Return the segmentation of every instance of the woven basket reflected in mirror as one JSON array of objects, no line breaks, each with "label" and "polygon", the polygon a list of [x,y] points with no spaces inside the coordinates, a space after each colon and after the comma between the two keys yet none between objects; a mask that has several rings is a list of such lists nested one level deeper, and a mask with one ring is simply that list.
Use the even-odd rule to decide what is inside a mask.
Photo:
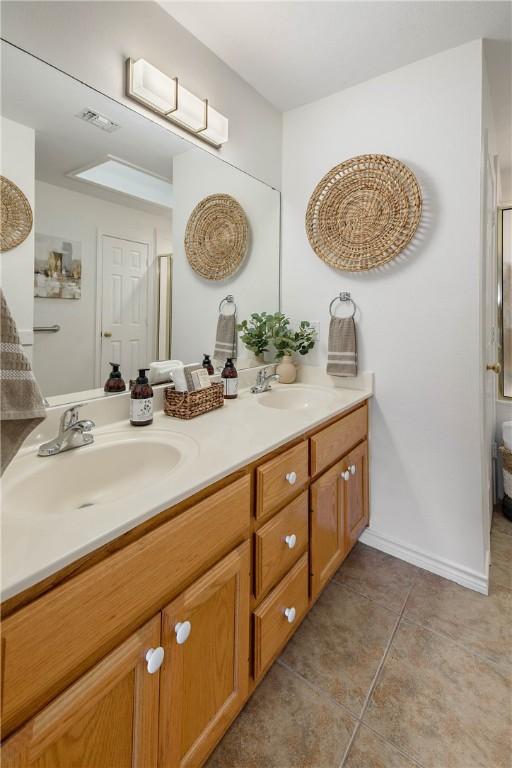
[{"label": "woven basket reflected in mirror", "polygon": [[33,220],[32,209],[26,197],[18,186],[4,176],[0,176],[0,195],[1,213],[0,236],[0,251],[2,252],[10,250],[21,244],[28,236],[32,228]]},{"label": "woven basket reflected in mirror", "polygon": [[422,204],[421,192],[416,177],[405,164],[389,156],[369,154],[352,158],[331,169],[319,182],[310,199],[306,214],[306,232],[312,248],[321,259],[336,269],[355,272],[368,270],[382,265],[394,258],[405,248],[415,234],[420,219]]},{"label": "woven basket reflected in mirror", "polygon": [[246,255],[248,240],[248,225],[247,218],[243,209],[236,199],[226,194],[214,194],[203,199],[193,210],[187,224],[184,244],[188,261],[196,273],[209,280],[221,280],[235,273],[240,267]]}]

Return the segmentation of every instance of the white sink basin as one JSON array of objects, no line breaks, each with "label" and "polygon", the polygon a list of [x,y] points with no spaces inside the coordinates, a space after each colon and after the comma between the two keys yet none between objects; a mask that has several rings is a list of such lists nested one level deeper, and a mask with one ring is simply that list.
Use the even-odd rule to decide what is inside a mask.
[{"label": "white sink basin", "polygon": [[279,386],[259,396],[258,397],[258,403],[265,407],[281,410],[294,411],[326,407],[330,407],[340,400],[339,396],[334,392],[326,388],[299,386],[295,385],[288,386]]},{"label": "white sink basin", "polygon": [[4,513],[52,515],[68,514],[109,503],[140,493],[144,489],[166,480],[184,461],[198,454],[197,444],[190,438],[165,431],[152,430],[144,428],[97,434],[93,444],[73,449],[51,457],[34,457],[33,453],[16,459],[6,473],[2,482],[2,500]]}]

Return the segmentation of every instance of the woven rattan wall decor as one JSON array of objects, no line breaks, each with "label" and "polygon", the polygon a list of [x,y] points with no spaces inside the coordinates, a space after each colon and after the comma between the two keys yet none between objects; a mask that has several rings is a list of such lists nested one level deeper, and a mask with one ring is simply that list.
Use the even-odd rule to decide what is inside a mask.
[{"label": "woven rattan wall decor", "polygon": [[0,193],[1,213],[0,236],[0,252],[7,251],[21,244],[27,237],[32,229],[33,219],[31,207],[25,195],[13,182],[3,176],[0,176]]},{"label": "woven rattan wall decor", "polygon": [[329,265],[338,269],[355,272],[368,270],[383,265],[401,252],[412,239],[419,223],[422,204],[421,192],[416,177],[408,167],[398,160],[385,155],[367,154],[349,159],[330,170],[317,185],[310,199],[306,214],[306,230],[309,241],[316,254]]},{"label": "woven rattan wall decor", "polygon": [[187,223],[184,242],[186,254],[191,267],[204,278],[211,280],[221,280],[231,275],[239,269],[246,255],[248,243],[248,222],[244,211],[236,199],[226,194],[214,194],[203,199],[193,210]]}]

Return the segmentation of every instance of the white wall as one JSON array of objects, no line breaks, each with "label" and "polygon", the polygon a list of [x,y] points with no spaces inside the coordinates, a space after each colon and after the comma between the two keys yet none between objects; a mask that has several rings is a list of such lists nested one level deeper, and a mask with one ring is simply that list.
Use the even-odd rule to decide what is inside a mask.
[{"label": "white wall", "polygon": [[[191,151],[175,156],[173,160],[173,188],[175,200],[173,214],[174,251],[173,262],[173,304],[172,357],[188,362],[201,361],[203,353],[211,353],[214,347],[219,301],[228,294],[233,294],[237,305],[239,321],[248,318],[251,313],[263,311],[276,312],[279,307],[279,235],[280,197],[277,191],[209,155]],[[231,194],[245,210],[249,226],[249,242],[247,255],[240,269],[232,276],[220,281],[206,280],[191,269],[184,248],[184,238],[187,222],[195,206],[205,197],[216,193]],[[238,367],[245,367],[243,344],[239,344]]]},{"label": "white wall", "polygon": [[[22,244],[0,255],[1,275],[1,283],[11,312],[16,323],[21,343],[27,347],[26,352],[30,358],[33,335],[33,276],[34,254],[34,228]],[[35,134],[33,129],[0,116],[1,149],[0,166],[1,174],[17,185],[25,195],[34,213],[35,198],[34,189],[35,143]]]},{"label": "white wall", "polygon": [[[61,330],[55,334],[38,334],[34,345],[34,372],[45,395],[54,395],[91,389],[97,386],[94,377],[95,372],[97,272],[96,268],[98,235],[103,234],[150,243],[150,258],[154,258],[155,254],[172,252],[170,214],[153,215],[135,208],[107,202],[91,195],[78,193],[36,180],[36,207],[35,230],[39,233],[82,242],[82,297],[78,300],[35,298],[35,322],[39,325],[60,324]],[[31,296],[33,292],[33,263],[32,259],[30,280]],[[155,289],[153,306],[156,306],[156,284]],[[155,273],[154,263],[150,268]],[[130,372],[124,372],[127,379]]]},{"label": "white wall", "polygon": [[[325,365],[328,327],[328,302],[341,290],[350,290],[359,308],[358,334],[361,370],[373,370],[377,379],[371,419],[371,542],[383,548],[397,545],[404,557],[416,558],[451,577],[485,588],[485,548],[483,539],[480,437],[479,348],[480,188],[482,45],[477,41],[418,62],[285,114],[283,145],[283,310],[295,319],[321,320],[321,341],[313,361]],[[352,156],[372,152],[389,154],[405,162],[417,174],[425,202],[419,232],[405,259],[397,260],[381,271],[358,274],[338,272],[326,266],[312,251],[305,236],[304,217],[308,200],[317,182],[331,167]]]},{"label": "white wall", "polygon": [[[219,152],[223,158],[279,188],[280,182],[282,115],[240,77],[154,2],[127,1],[109,2],[67,2],[53,1],[27,2],[15,0],[1,3],[2,37],[138,111],[165,125],[170,125],[125,96],[124,63],[126,58],[145,58],[169,75],[178,75],[184,86],[199,96],[208,98],[212,106],[229,117],[230,140]],[[172,127],[173,131],[193,140],[190,135]],[[197,142],[204,148],[209,148],[204,142]]]}]

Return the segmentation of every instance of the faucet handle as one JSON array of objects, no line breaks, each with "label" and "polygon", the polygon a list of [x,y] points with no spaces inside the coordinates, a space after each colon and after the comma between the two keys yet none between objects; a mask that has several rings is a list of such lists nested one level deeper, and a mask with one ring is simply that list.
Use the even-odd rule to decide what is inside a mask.
[{"label": "faucet handle", "polygon": [[65,410],[61,417],[60,424],[62,431],[68,428],[78,421],[79,417],[79,410],[84,404],[76,404]]}]

